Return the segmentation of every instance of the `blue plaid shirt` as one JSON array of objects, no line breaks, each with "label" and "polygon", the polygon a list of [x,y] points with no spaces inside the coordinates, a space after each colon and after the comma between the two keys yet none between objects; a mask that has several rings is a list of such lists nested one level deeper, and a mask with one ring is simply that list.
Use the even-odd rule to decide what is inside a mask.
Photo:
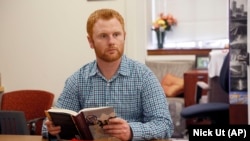
[{"label": "blue plaid shirt", "polygon": [[128,121],[133,133],[133,140],[146,140],[158,138],[163,139],[170,138],[173,132],[173,125],[168,107],[168,104],[163,90],[158,80],[150,69],[143,64],[132,60],[123,55],[120,67],[116,74],[108,81],[98,70],[96,61],[87,64],[81,68],[66,80],[64,89],[57,102],[56,107],[64,108],[76,111],[78,111],[84,108],[103,106],[113,106],[118,117],[120,117]]}]

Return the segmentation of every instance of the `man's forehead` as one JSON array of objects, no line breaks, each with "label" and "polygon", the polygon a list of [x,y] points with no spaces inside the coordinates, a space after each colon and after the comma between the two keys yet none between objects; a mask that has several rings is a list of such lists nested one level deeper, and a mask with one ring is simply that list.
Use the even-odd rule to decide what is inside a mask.
[{"label": "man's forehead", "polygon": [[122,30],[122,26],[118,20],[117,19],[103,20],[102,19],[98,20],[95,24],[94,27],[93,27],[95,31],[104,30],[110,30],[108,31],[113,30]]}]

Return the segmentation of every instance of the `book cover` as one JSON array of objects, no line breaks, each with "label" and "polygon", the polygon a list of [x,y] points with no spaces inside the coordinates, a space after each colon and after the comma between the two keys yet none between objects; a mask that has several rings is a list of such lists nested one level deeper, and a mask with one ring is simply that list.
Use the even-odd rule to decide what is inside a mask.
[{"label": "book cover", "polygon": [[115,113],[113,107],[97,107],[95,108],[89,108],[83,109],[78,112],[73,111],[65,109],[52,108],[46,111],[45,112],[46,116],[55,124],[53,125],[57,125],[61,126],[61,131],[59,135],[59,139],[64,139],[69,140],[74,138],[81,139],[90,140],[97,139],[106,138],[110,137],[108,135],[104,133],[102,127],[106,124],[108,124],[108,120],[111,118],[115,117]]}]

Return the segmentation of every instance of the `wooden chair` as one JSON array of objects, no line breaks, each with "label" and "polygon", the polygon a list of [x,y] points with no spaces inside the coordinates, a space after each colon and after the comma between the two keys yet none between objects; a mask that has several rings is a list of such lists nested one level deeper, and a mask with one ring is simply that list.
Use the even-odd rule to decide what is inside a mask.
[{"label": "wooden chair", "polygon": [[28,130],[25,117],[24,112],[20,111],[5,111],[1,110],[0,113],[0,134],[7,134],[24,135],[28,135],[30,134]]},{"label": "wooden chair", "polygon": [[35,135],[41,135],[42,123],[46,116],[45,115],[44,111],[48,109],[52,106],[54,98],[54,94],[50,92],[42,90],[17,90],[15,91],[7,92],[2,95],[2,99],[1,108],[2,110],[23,111],[30,131],[30,134]]}]

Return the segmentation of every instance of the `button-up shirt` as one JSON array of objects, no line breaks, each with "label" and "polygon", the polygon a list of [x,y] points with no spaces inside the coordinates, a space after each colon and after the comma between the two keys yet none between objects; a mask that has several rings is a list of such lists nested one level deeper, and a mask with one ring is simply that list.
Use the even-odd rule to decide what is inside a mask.
[{"label": "button-up shirt", "polygon": [[146,140],[158,138],[163,139],[170,138],[173,132],[173,125],[168,107],[168,104],[163,90],[158,80],[151,70],[146,65],[128,58],[123,54],[120,66],[116,74],[109,80],[104,77],[98,69],[96,60],[83,66],[66,80],[64,88],[56,103],[56,107],[69,109],[71,110],[78,111],[84,108],[104,106],[110,106],[114,107],[116,115],[128,121],[129,124],[133,133],[133,140]]}]

